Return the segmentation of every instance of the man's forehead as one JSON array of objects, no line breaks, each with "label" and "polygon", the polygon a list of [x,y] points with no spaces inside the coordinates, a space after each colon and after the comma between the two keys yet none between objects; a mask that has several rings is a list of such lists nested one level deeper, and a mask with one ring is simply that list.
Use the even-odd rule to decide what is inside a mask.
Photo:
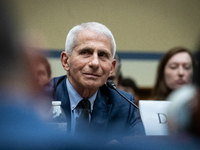
[{"label": "man's forehead", "polygon": [[94,30],[88,29],[84,29],[80,31],[79,32],[76,37],[76,46],[83,42],[83,41],[90,40],[103,39],[103,40],[107,42],[105,43],[109,43],[110,47],[110,51],[112,56],[113,56],[113,46],[112,39],[108,36],[107,35]]}]

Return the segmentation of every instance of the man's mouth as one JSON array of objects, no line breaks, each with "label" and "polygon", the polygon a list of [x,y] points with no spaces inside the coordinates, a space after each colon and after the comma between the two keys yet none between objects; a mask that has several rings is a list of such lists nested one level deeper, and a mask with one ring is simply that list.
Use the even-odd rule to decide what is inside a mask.
[{"label": "man's mouth", "polygon": [[100,77],[100,75],[91,73],[84,73],[84,75],[90,78],[96,78]]}]

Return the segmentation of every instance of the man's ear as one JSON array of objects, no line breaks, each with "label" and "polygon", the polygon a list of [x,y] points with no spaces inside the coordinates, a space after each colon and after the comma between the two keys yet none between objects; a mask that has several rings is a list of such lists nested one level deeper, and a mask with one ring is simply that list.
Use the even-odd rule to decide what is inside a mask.
[{"label": "man's ear", "polygon": [[112,64],[111,70],[109,75],[110,77],[113,73],[115,69],[116,65],[116,59],[113,59]]},{"label": "man's ear", "polygon": [[69,70],[69,64],[68,63],[69,57],[66,52],[62,51],[64,52],[62,52],[60,57],[63,68],[67,71]]}]

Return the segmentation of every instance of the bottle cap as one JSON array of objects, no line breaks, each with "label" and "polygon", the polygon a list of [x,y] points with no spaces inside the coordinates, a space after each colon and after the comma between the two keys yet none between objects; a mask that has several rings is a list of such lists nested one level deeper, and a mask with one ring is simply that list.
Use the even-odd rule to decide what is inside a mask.
[{"label": "bottle cap", "polygon": [[61,101],[52,101],[52,105],[55,106],[60,106],[61,105]]}]

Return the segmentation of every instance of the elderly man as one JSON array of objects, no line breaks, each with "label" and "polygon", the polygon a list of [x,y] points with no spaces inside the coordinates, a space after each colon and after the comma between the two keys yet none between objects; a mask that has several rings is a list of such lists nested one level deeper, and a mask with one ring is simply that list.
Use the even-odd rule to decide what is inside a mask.
[{"label": "elderly man", "polygon": [[[116,61],[114,57],[116,50],[116,46],[114,38],[110,30],[105,26],[99,23],[93,22],[88,22],[74,27],[70,30],[66,38],[65,51],[61,53],[61,60],[63,68],[67,71],[67,75],[59,77],[53,78],[45,88],[46,93],[54,100],[61,101],[61,106],[67,117],[67,131],[70,133],[75,135],[80,128],[84,128],[78,133],[87,133],[91,131],[91,133],[97,134],[112,136],[122,136],[143,135],[145,134],[143,125],[138,110],[121,97],[117,92],[110,88],[105,84],[108,78],[112,73],[115,67]],[[127,93],[122,93],[130,100],[134,101],[133,97]],[[82,122],[80,126],[78,125],[81,119],[84,114],[87,121]]]}]

